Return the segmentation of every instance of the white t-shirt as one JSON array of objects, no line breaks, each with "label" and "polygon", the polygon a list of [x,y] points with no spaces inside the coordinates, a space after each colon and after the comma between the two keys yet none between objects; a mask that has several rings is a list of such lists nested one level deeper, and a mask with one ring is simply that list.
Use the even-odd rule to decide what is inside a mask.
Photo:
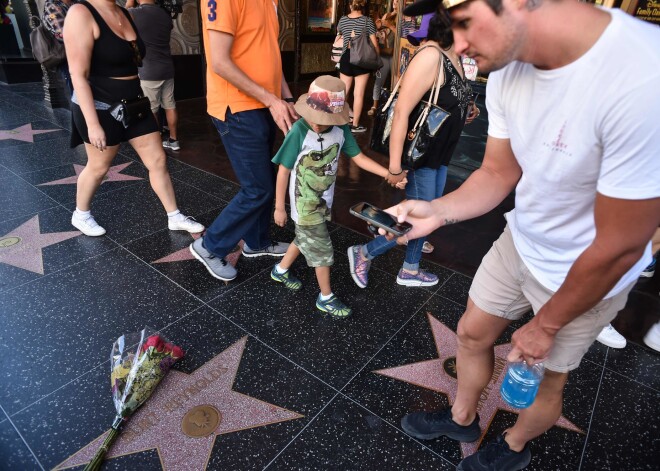
[{"label": "white t-shirt", "polygon": [[[548,289],[555,291],[560,287],[573,263],[595,238],[594,205],[597,192],[608,197],[633,200],[660,197],[660,122],[657,117],[660,105],[660,28],[635,19],[619,10],[605,9],[613,17],[605,31],[588,52],[572,63],[554,70],[539,70],[530,64],[515,62],[489,75],[486,103],[489,115],[489,135],[495,138],[510,139],[511,147],[522,170],[522,176],[516,188],[515,209],[506,215],[516,248],[531,273]],[[611,297],[635,280],[651,261],[650,243],[644,255],[619,281],[606,297]]]}]

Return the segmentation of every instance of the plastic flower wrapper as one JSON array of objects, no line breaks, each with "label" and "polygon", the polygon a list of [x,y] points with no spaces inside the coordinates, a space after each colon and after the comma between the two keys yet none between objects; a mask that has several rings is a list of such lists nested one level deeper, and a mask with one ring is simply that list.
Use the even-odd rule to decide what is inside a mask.
[{"label": "plastic flower wrapper", "polygon": [[170,343],[164,337],[146,328],[139,333],[123,335],[114,343],[111,354],[111,384],[113,399],[117,413],[110,432],[92,460],[85,468],[86,471],[99,470],[106,454],[119,434],[122,423],[130,418],[144,402],[148,399],[176,361],[185,355],[181,348]]}]

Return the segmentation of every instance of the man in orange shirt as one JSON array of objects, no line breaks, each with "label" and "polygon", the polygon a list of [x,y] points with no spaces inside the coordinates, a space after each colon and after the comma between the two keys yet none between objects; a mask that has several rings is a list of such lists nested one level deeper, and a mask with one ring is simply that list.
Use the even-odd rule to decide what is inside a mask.
[{"label": "man in orange shirt", "polygon": [[190,245],[191,253],[204,264],[213,277],[226,281],[233,280],[237,275],[236,269],[224,259],[242,238],[245,242],[242,254],[247,257],[268,256],[282,257],[290,244],[272,241],[269,234],[270,218],[273,203],[275,174],[271,159],[276,126],[286,134],[298,116],[293,107],[294,100],[283,76],[278,41],[279,28],[277,14],[277,0],[209,0],[200,2],[203,25],[203,36],[207,65],[207,109],[219,133],[241,187],[239,192],[206,231],[205,235]]}]

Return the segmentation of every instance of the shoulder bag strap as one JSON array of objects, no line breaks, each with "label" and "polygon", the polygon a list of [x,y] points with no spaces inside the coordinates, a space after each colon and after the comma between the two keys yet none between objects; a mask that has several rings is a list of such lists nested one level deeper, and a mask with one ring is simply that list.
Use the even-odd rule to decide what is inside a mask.
[{"label": "shoulder bag strap", "polygon": [[438,63],[438,71],[432,86],[429,98],[422,113],[421,112],[411,131],[414,133],[425,121],[429,113],[431,105],[436,103],[440,90],[446,81],[446,75],[444,78],[443,83],[439,86],[440,77],[444,68],[444,58],[445,56],[439,48],[433,45],[428,45],[436,49],[441,54]]},{"label": "shoulder bag strap", "polygon": [[[383,111],[387,110],[397,93],[403,78],[408,68],[406,68],[394,87],[390,96],[388,100],[384,106],[382,110]],[[420,51],[428,47],[433,47],[435,46],[425,45],[415,51],[415,53],[412,58],[411,63]],[[435,86],[435,80],[434,83]],[[436,80],[437,82],[437,77]]]}]

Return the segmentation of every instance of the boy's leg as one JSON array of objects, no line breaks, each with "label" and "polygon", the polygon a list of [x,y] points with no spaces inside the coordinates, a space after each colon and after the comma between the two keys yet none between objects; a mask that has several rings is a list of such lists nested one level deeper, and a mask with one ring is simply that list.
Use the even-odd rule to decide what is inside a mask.
[{"label": "boy's leg", "polygon": [[284,256],[278,265],[283,270],[288,270],[295,261],[300,254],[300,250],[296,244],[295,239],[289,246]]},{"label": "boy's leg", "polygon": [[323,296],[328,296],[332,293],[330,279],[330,266],[318,266],[320,267],[315,267],[315,271],[320,290]]}]

